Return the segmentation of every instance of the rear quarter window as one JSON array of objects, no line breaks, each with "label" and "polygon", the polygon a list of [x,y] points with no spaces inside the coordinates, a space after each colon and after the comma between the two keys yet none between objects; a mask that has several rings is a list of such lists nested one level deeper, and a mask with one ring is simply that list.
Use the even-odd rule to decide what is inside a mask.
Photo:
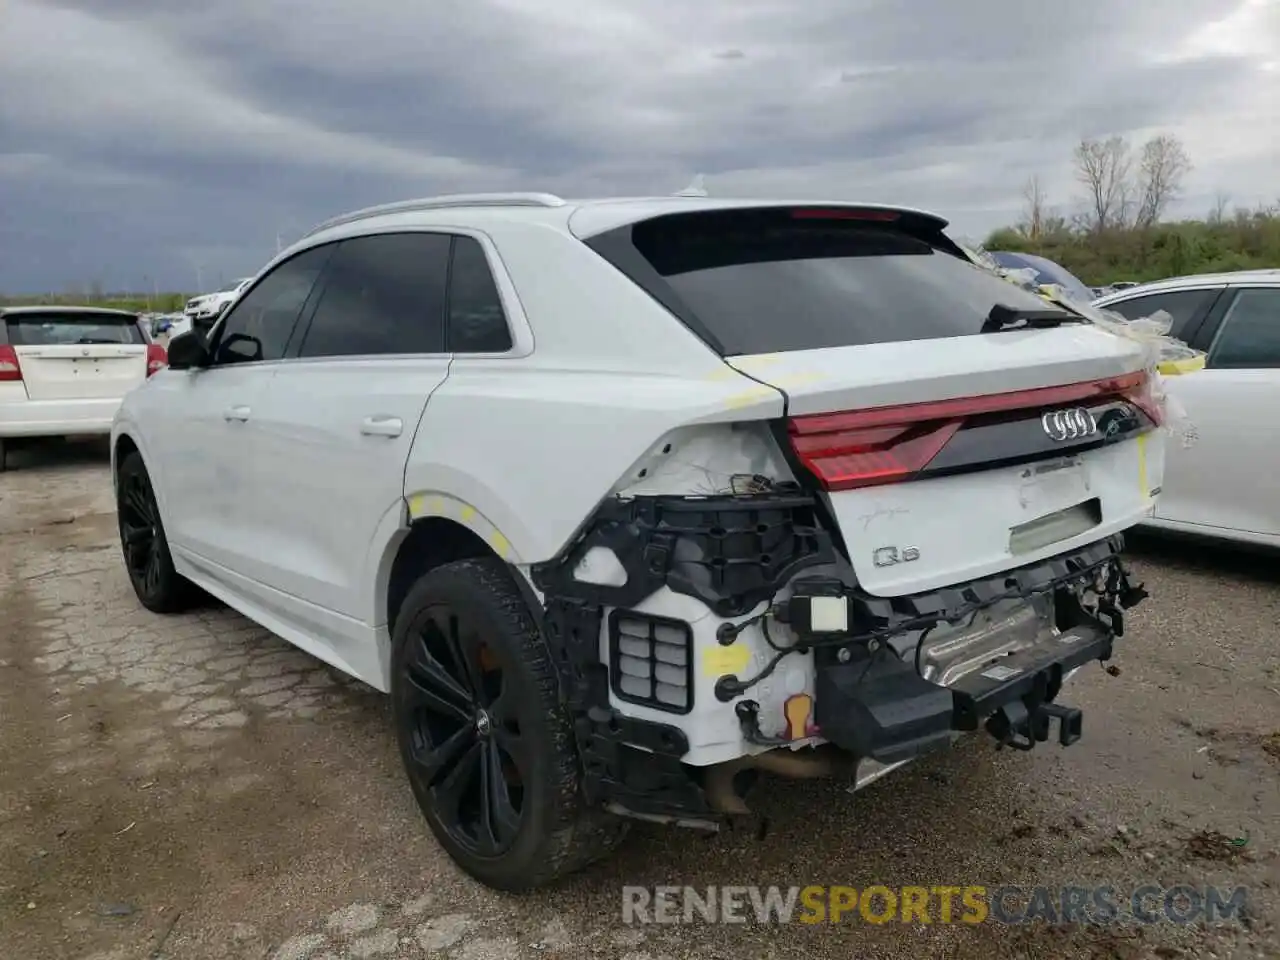
[{"label": "rear quarter window", "polygon": [[995,304],[1044,312],[1048,303],[941,247],[947,240],[937,233],[934,240],[898,223],[817,216],[785,209],[703,212],[665,216],[627,227],[631,250],[620,247],[618,232],[587,242],[684,320],[724,356],[743,355],[977,335]]},{"label": "rear quarter window", "polygon": [[9,344],[13,346],[31,346],[97,344],[144,344],[146,339],[135,317],[112,315],[39,313],[6,315],[4,321]]}]

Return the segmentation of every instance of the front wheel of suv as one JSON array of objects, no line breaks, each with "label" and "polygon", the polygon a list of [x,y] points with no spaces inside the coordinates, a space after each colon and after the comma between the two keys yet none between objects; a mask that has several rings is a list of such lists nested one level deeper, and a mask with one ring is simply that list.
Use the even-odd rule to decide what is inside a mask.
[{"label": "front wheel of suv", "polygon": [[492,888],[514,892],[537,888],[577,870],[609,853],[625,835],[625,820],[585,806],[579,787],[579,766],[569,718],[559,700],[556,672],[543,638],[509,569],[495,557],[447,563],[423,575],[409,592],[396,618],[393,638],[391,688],[396,733],[411,788],[429,826],[450,857],[471,876]]}]

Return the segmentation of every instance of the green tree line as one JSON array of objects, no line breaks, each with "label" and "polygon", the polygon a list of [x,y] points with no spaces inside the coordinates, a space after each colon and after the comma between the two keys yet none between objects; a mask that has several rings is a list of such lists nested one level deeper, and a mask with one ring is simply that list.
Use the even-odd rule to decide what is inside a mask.
[{"label": "green tree line", "polygon": [[83,293],[43,294],[13,297],[0,296],[0,306],[23,305],[71,305],[92,306],[136,312],[173,313],[181,312],[190,294],[179,292],[161,292],[151,295],[127,292],[103,292],[89,291]]},{"label": "green tree line", "polygon": [[984,243],[987,250],[1033,253],[1059,263],[1090,286],[1102,286],[1119,281],[1147,281],[1180,275],[1280,267],[1280,205],[1265,205],[1250,209],[1231,209],[1227,195],[1218,195],[1212,209],[1201,218],[1170,220],[1163,215],[1181,194],[1183,180],[1192,167],[1185,149],[1176,138],[1164,135],[1151,138],[1136,151],[1124,137],[1082,141],[1073,152],[1073,170],[1084,194],[1080,212],[1068,217],[1050,204],[1038,177],[1032,177],[1023,189],[1024,206],[1018,224],[995,230]]}]

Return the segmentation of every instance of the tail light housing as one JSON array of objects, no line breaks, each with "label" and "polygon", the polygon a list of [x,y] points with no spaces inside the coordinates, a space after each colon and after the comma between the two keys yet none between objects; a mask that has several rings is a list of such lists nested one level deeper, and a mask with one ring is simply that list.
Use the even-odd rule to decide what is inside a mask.
[{"label": "tail light housing", "polygon": [[0,345],[0,382],[19,382],[23,380],[22,372],[15,349],[9,345]]},{"label": "tail light housing", "polygon": [[938,401],[796,417],[788,420],[788,437],[795,455],[825,488],[832,491],[881,485],[906,480],[923,470],[972,416],[1014,412],[1029,414],[1070,403],[1094,403],[1119,397],[1139,408],[1156,426],[1163,422],[1163,413],[1148,373],[1141,371],[1123,376],[1049,387]]},{"label": "tail light housing", "polygon": [[163,345],[155,343],[149,343],[147,346],[147,364],[146,375],[148,378],[167,366],[167,351]]}]

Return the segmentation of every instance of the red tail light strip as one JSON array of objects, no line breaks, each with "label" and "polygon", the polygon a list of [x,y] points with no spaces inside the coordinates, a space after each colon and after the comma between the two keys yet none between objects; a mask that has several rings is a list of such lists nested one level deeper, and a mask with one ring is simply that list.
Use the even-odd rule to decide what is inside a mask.
[{"label": "red tail light strip", "polygon": [[146,376],[150,377],[160,370],[167,366],[167,352],[164,346],[156,343],[149,343],[147,346],[147,363]]},{"label": "red tail light strip", "polygon": [[791,219],[830,220],[852,220],[882,222],[894,222],[901,218],[897,211],[886,210],[855,208],[795,208],[791,210]]},{"label": "red tail light strip", "polygon": [[1119,397],[1136,405],[1157,425],[1161,422],[1161,410],[1152,393],[1150,380],[1145,371],[1122,376],[1057,386],[954,399],[791,418],[788,425],[792,447],[801,461],[829,490],[849,489],[902,481],[922,470],[947,444],[970,416],[1011,411],[1030,411],[1072,403],[1092,402]]}]

